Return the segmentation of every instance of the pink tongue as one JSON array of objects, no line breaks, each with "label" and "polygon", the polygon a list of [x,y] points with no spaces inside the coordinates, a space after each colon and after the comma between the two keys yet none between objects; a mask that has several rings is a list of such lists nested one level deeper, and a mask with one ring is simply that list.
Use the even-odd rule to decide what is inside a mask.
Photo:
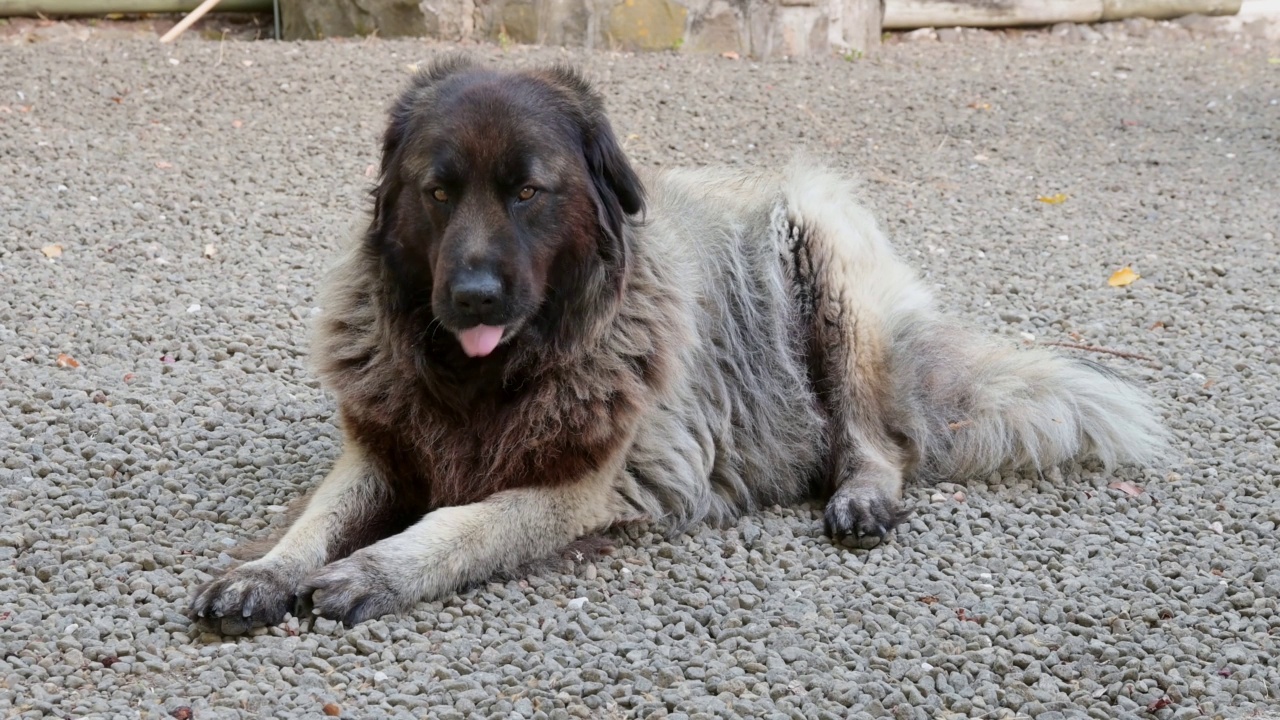
[{"label": "pink tongue", "polygon": [[466,354],[470,357],[483,357],[492,353],[502,338],[504,331],[503,327],[480,325],[458,332],[457,336]]}]

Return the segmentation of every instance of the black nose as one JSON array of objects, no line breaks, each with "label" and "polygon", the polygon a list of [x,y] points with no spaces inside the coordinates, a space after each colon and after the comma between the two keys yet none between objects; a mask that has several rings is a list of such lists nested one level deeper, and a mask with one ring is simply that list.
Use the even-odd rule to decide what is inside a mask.
[{"label": "black nose", "polygon": [[470,313],[483,313],[497,307],[502,297],[502,284],[500,279],[492,273],[483,271],[471,271],[460,274],[452,284],[452,300],[458,310]]}]

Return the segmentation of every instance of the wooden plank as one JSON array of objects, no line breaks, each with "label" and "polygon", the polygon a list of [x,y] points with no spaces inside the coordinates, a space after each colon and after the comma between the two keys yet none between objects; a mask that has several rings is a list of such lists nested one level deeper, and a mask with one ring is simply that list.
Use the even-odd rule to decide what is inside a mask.
[{"label": "wooden plank", "polygon": [[1099,21],[1103,15],[1103,0],[886,0],[883,24],[885,29],[912,29],[924,27],[996,27],[1026,25],[1049,25],[1060,22],[1086,23]]}]

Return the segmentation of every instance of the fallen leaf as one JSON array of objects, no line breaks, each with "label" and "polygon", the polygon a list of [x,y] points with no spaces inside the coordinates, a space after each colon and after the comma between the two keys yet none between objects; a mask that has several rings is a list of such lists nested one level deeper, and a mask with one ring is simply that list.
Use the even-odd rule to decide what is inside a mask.
[{"label": "fallen leaf", "polygon": [[70,367],[71,368],[76,368],[80,367],[80,363],[71,356],[64,353],[57,355],[56,362],[57,367],[64,368]]},{"label": "fallen leaf", "polygon": [[1067,200],[1068,196],[1062,193],[1058,193],[1051,195],[1038,195],[1036,199],[1040,202],[1052,205],[1058,205],[1063,203]]},{"label": "fallen leaf", "polygon": [[1112,274],[1108,280],[1108,285],[1115,287],[1123,287],[1129,285],[1141,277],[1139,274],[1132,270],[1131,266],[1125,266]]},{"label": "fallen leaf", "polygon": [[111,99],[114,103],[118,104],[122,104],[123,102],[123,97],[117,96],[113,96]]},{"label": "fallen leaf", "polygon": [[172,364],[176,362],[176,359],[172,356],[168,354],[164,354],[160,359],[161,362],[165,364]]},{"label": "fallen leaf", "polygon": [[323,711],[326,716],[337,717],[341,715],[341,710],[339,706],[333,703],[328,703],[323,706]]},{"label": "fallen leaf", "polygon": [[115,663],[119,662],[119,658],[116,656],[109,656],[101,659],[100,661],[104,668],[108,669],[114,665]]},{"label": "fallen leaf", "polygon": [[1227,667],[1223,667],[1223,668],[1219,670],[1217,674],[1222,677],[1227,678],[1225,677],[1229,677],[1234,673],[1231,669]]},{"label": "fallen leaf", "polygon": [[218,252],[217,248],[214,244],[210,243],[205,245],[203,253],[204,257],[209,258],[213,258]]},{"label": "fallen leaf", "polygon": [[48,245],[41,248],[41,251],[46,257],[51,259],[61,257],[63,253],[63,247],[59,244],[52,245]]},{"label": "fallen leaf", "polygon": [[919,598],[919,601],[927,605],[935,604],[940,600],[935,596],[930,595]]},{"label": "fallen leaf", "polygon": [[732,60],[736,60],[740,59],[740,55],[735,51],[726,51],[721,53],[721,56],[726,59]]},{"label": "fallen leaf", "polygon": [[1166,708],[1173,704],[1172,700],[1167,696],[1163,696],[1148,704],[1146,708],[1148,712],[1152,712],[1153,713]]},{"label": "fallen leaf", "polygon": [[1149,330],[1161,329],[1165,327],[1164,321],[1157,320],[1150,326]]},{"label": "fallen leaf", "polygon": [[126,373],[123,377],[123,381],[127,384],[132,382],[135,377],[134,373]]},{"label": "fallen leaf", "polygon": [[1075,331],[1070,331],[1069,335],[1074,341],[1079,342],[1083,342],[1083,336],[1079,332]]},{"label": "fallen leaf", "polygon": [[181,706],[170,712],[171,717],[175,718],[175,720],[191,720],[193,717],[193,712],[191,708],[187,706]]},{"label": "fallen leaf", "polygon": [[1144,493],[1144,489],[1127,481],[1118,481],[1109,484],[1107,487],[1111,489],[1117,489],[1132,497],[1136,497]]},{"label": "fallen leaf", "polygon": [[986,102],[974,101],[968,105],[969,108],[979,110],[987,111],[991,110],[991,104]]},{"label": "fallen leaf", "polygon": [[234,119],[231,124],[233,128],[238,129],[243,126],[243,121],[238,119]]},{"label": "fallen leaf", "polygon": [[1202,389],[1208,389],[1216,384],[1216,380],[1212,379],[1207,379],[1202,385]]},{"label": "fallen leaf", "polygon": [[1224,571],[1218,568],[1214,568],[1210,570],[1210,574],[1220,577],[1224,576]]},{"label": "fallen leaf", "polygon": [[158,161],[154,164],[156,168],[164,170],[173,168],[172,164],[166,161]]},{"label": "fallen leaf", "polygon": [[956,431],[974,424],[972,420],[964,420],[953,422],[948,424],[948,428],[953,431]]}]

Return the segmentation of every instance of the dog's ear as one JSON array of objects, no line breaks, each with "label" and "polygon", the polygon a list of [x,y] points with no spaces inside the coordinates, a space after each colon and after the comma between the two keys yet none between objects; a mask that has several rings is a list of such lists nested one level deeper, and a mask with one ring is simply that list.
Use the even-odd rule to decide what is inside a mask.
[{"label": "dog's ear", "polygon": [[644,188],[621,147],[605,113],[601,98],[581,75],[570,67],[559,66],[550,71],[550,81],[568,93],[572,100],[582,140],[583,154],[591,177],[593,194],[602,227],[610,234],[615,247],[603,249],[607,260],[619,270],[625,271],[628,250],[623,230],[627,216],[641,213],[645,206]]},{"label": "dog's ear", "polygon": [[397,99],[390,110],[388,124],[384,134],[380,170],[380,183],[374,191],[375,204],[373,223],[376,232],[380,231],[399,188],[399,179],[394,171],[399,159],[400,151],[406,139],[415,114],[425,103],[437,85],[450,76],[474,67],[472,62],[466,55],[452,54],[434,61],[415,75],[410,84]]}]

